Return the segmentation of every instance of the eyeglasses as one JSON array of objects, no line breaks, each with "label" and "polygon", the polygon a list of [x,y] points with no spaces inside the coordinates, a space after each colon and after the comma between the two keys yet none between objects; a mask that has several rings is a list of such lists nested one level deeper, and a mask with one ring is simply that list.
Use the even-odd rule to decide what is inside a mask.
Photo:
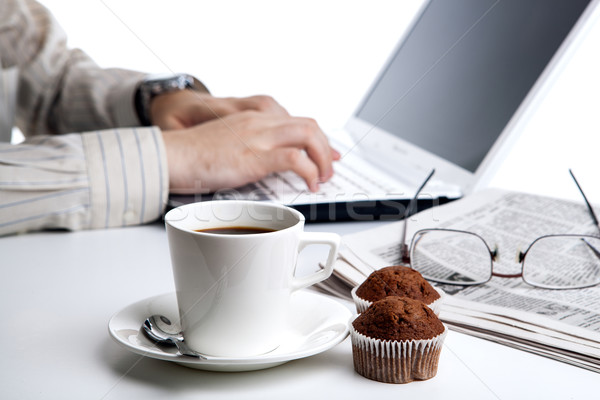
[{"label": "eyeglasses", "polygon": [[[548,235],[540,236],[531,243],[524,252],[519,252],[518,261],[521,266],[521,272],[513,274],[502,274],[494,271],[494,263],[498,256],[498,249],[491,249],[483,238],[476,233],[450,229],[425,229],[415,232],[409,248],[405,242],[407,219],[405,218],[401,248],[402,261],[421,273],[425,279],[439,283],[465,286],[485,284],[493,277],[510,278],[520,278],[531,286],[548,289],[573,289],[594,286],[600,283],[600,237],[589,235],[567,234]],[[598,219],[573,173],[569,171],[583,197],[594,223],[598,227]],[[414,201],[434,172],[433,170],[418,190]],[[408,217],[413,204],[412,200],[404,216]]]}]

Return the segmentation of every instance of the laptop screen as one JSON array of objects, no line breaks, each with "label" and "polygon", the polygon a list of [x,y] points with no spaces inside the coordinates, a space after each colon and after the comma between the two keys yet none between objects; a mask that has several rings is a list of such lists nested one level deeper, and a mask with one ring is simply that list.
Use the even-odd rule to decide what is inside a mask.
[{"label": "laptop screen", "polygon": [[365,121],[445,159],[473,173],[486,155],[590,1],[584,0],[433,0],[426,7],[357,111],[356,116]]}]

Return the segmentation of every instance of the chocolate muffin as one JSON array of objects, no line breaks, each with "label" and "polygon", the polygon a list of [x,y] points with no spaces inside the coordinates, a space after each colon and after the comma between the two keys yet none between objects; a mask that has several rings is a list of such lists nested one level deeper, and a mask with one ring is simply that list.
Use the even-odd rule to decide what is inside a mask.
[{"label": "chocolate muffin", "polygon": [[443,292],[439,289],[435,288],[424,279],[419,272],[409,267],[397,265],[398,266],[390,266],[377,270],[370,274],[362,284],[352,290],[352,294],[358,313],[362,312],[374,302],[385,298],[389,296],[395,296],[406,297],[421,301],[427,305],[438,315],[441,307]]},{"label": "chocolate muffin", "polygon": [[420,301],[404,297],[390,296],[382,300],[375,302],[352,322],[350,328],[352,344],[354,367],[359,374],[373,380],[389,383],[406,383],[416,380],[425,380],[436,376],[441,349],[447,330],[443,324],[431,309]]}]

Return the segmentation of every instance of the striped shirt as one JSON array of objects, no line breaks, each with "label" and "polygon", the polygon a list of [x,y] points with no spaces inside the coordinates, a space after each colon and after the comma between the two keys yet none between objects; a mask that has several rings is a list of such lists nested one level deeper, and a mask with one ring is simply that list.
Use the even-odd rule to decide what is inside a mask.
[{"label": "striped shirt", "polygon": [[[62,228],[72,230],[114,227],[145,223],[160,217],[167,199],[169,185],[165,151],[160,129],[154,127],[135,127],[140,124],[133,105],[134,90],[145,74],[119,69],[100,69],[89,57],[79,50],[66,48],[66,36],[49,12],[39,3],[29,0],[1,0],[0,5],[0,201],[0,235],[50,228]],[[9,143],[13,124],[19,127],[27,139],[22,143],[14,146]]]}]

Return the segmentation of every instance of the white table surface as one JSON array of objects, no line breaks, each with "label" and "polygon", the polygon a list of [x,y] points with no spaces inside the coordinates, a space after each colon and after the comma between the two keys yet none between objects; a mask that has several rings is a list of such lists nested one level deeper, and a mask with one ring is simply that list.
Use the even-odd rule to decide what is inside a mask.
[{"label": "white table surface", "polygon": [[[267,370],[238,373],[205,372],[139,356],[123,349],[109,337],[107,327],[110,316],[135,301],[174,290],[165,231],[160,223],[141,227],[71,233],[52,232],[0,238],[0,310],[3,320],[0,326],[0,399],[133,399],[172,398],[383,399],[590,399],[598,396],[599,374],[451,331],[444,344],[437,376],[431,380],[403,385],[384,384],[365,379],[354,372],[349,339],[324,353]],[[299,15],[322,16],[323,22],[304,30],[306,18],[298,17],[286,32],[283,25],[269,26],[268,21],[292,21],[261,12],[250,17],[241,11],[235,24],[248,24],[248,29],[231,30],[230,43],[211,39],[223,20],[213,16],[233,17],[231,2],[210,2],[211,6],[224,8],[197,24],[197,12],[186,13],[195,23],[172,19],[178,28],[191,28],[197,37],[210,39],[196,42],[197,52],[182,52],[164,37],[169,28],[157,30],[154,21],[165,12],[157,8],[159,4],[171,11],[172,3],[164,2],[108,2],[91,1],[71,2],[43,0],[52,7],[76,45],[83,47],[104,65],[160,71],[164,69],[188,71],[201,77],[218,93],[233,95],[267,93],[275,96],[295,114],[315,116],[327,126],[335,125],[351,112],[414,12],[418,1],[390,2],[367,8],[344,2],[344,15],[331,30],[331,15],[339,16],[340,3],[311,2],[313,8],[290,6]],[[547,96],[541,110],[492,183],[498,186],[580,199],[565,169],[574,168],[592,202],[600,202],[600,186],[595,184],[600,171],[597,96],[600,80],[597,44],[600,40],[600,23],[595,24],[554,89]],[[263,32],[253,28],[264,25],[265,32],[276,31],[286,44],[274,52],[268,44],[246,61],[240,71],[237,48],[259,50]],[[318,62],[320,44],[326,57],[331,50],[331,38],[346,37],[353,50],[338,53],[326,63]],[[308,230],[331,230],[343,233],[369,228],[373,223],[309,225]],[[300,269],[315,268],[313,256],[305,254]],[[299,79],[277,79],[270,65]],[[409,4],[410,13],[389,9]],[[185,1],[186,6],[210,3]],[[138,49],[151,49],[146,58]],[[241,41],[238,32],[245,32],[246,41]],[[371,32],[370,40],[357,40]],[[272,52],[275,62],[264,60]],[[255,17],[264,15],[264,20],[257,24]],[[556,189],[556,183],[565,187],[566,191]],[[134,42],[129,47],[121,42],[127,40]],[[118,41],[122,46],[105,46]],[[356,29],[356,20],[365,29]],[[223,66],[236,66],[231,71]]]},{"label": "white table surface", "polygon": [[[586,399],[600,387],[600,376],[592,372],[472,337],[450,331],[443,348],[437,376],[430,380],[402,385],[387,384],[370,381],[354,372],[349,339],[323,353],[266,370],[230,373],[206,372],[140,356],[120,347],[109,336],[107,328],[110,317],[124,307],[138,300],[174,290],[165,231],[160,222],[149,226],[72,233],[60,232],[37,233],[0,239],[0,312],[3,320],[0,331],[0,399],[151,399],[155,398],[266,399],[352,398],[503,399],[532,398],[555,399]],[[342,234],[374,226],[377,222],[362,223],[310,224],[306,230],[332,230]],[[312,270],[321,251],[316,249],[301,258],[300,270]]]}]

